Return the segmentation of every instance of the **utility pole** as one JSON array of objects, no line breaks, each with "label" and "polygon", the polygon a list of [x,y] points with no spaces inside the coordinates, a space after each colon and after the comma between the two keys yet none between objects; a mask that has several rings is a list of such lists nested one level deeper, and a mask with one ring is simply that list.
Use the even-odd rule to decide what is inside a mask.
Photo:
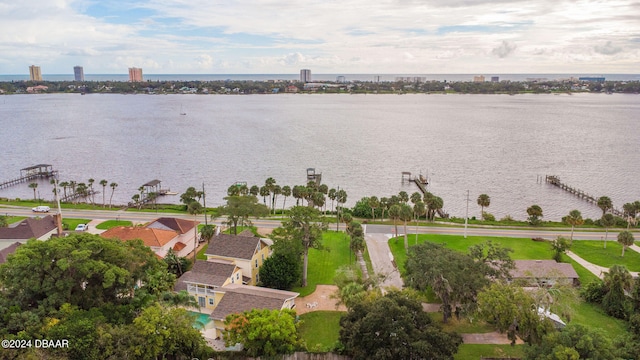
[{"label": "utility pole", "polygon": [[464,236],[465,240],[467,237],[467,231],[468,219],[469,203],[470,199],[469,198],[469,190],[467,190],[466,203],[466,210],[465,219]]},{"label": "utility pole", "polygon": [[56,175],[55,182],[56,189],[55,194],[55,198],[57,205],[58,210],[56,215],[56,219],[57,233],[58,237],[62,237],[63,230],[62,227],[62,216],[59,195],[58,179]]}]

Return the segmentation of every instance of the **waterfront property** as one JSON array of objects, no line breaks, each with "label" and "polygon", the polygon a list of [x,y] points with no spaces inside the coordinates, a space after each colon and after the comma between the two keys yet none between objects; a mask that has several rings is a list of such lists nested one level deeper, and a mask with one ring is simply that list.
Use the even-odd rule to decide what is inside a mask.
[{"label": "waterfront property", "polygon": [[164,258],[169,250],[173,249],[177,256],[184,257],[193,251],[196,245],[196,235],[193,227],[198,225],[192,221],[174,218],[166,218],[162,217],[155,220],[143,227],[136,226],[132,227],[121,226],[112,228],[99,235],[105,238],[116,238],[124,241],[140,239],[155,252],[158,257]]},{"label": "waterfront property", "polygon": [[229,284],[242,283],[249,279],[242,276],[242,270],[234,264],[223,263],[210,261],[196,261],[191,270],[186,272],[178,279],[174,288],[175,291],[181,291],[185,290],[197,300],[200,307],[211,310],[215,309],[224,294],[219,288]]},{"label": "waterfront property", "polygon": [[258,277],[260,267],[266,258],[270,257],[270,250],[271,240],[252,236],[220,234],[211,239],[205,254],[208,261],[213,261],[237,265],[242,271],[242,276],[247,278],[242,282],[250,285],[255,285],[259,281]]}]

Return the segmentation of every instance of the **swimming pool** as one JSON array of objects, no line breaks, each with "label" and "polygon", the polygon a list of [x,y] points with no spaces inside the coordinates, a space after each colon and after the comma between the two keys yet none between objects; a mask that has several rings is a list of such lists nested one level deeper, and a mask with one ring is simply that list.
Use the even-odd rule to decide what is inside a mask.
[{"label": "swimming pool", "polygon": [[193,327],[196,329],[201,330],[205,329],[211,320],[208,314],[201,313],[190,311],[188,313],[194,316],[194,320]]}]

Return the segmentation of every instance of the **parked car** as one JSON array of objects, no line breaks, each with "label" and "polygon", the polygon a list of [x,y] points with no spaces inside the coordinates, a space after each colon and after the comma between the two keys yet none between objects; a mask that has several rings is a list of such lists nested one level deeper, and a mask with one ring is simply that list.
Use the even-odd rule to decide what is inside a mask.
[{"label": "parked car", "polygon": [[88,229],[88,225],[86,224],[79,224],[75,229],[75,231],[86,231]]},{"label": "parked car", "polygon": [[36,212],[42,212],[46,213],[50,211],[50,207],[48,206],[38,206],[31,209],[33,210],[31,211]]}]

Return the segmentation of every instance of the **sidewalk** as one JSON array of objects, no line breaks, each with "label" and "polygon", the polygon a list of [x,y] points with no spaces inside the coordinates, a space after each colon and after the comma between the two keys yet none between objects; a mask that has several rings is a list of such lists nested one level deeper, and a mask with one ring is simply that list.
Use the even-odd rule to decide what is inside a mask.
[{"label": "sidewalk", "polygon": [[[576,254],[570,251],[566,251],[566,254],[575,261],[584,267],[599,278],[601,279],[604,277],[604,273],[608,272],[610,268],[603,267],[589,262],[580,257]],[[638,277],[639,272],[629,272],[634,277]],[[634,245],[636,248],[630,247],[634,250],[640,252],[640,247]]]}]

